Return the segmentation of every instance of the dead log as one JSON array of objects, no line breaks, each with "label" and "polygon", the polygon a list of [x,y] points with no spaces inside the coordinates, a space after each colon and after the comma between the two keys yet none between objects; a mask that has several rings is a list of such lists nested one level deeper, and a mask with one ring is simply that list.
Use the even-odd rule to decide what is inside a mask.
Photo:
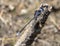
[{"label": "dead log", "polygon": [[[34,40],[35,37],[39,34],[45,23],[50,13],[51,12],[47,11],[42,15],[41,14],[35,22],[35,19],[32,19],[30,23],[25,27],[24,26],[24,30],[21,32],[20,37],[14,46],[22,46],[26,45],[27,46],[31,45]],[[39,26],[40,24],[41,26],[42,27]],[[37,31],[38,30],[40,31]]]}]

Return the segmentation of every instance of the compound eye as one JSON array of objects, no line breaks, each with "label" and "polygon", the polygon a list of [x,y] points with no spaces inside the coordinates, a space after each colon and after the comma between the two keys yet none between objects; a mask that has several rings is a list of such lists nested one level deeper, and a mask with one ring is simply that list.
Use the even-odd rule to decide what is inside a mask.
[{"label": "compound eye", "polygon": [[41,10],[38,10],[38,12],[41,12]]}]

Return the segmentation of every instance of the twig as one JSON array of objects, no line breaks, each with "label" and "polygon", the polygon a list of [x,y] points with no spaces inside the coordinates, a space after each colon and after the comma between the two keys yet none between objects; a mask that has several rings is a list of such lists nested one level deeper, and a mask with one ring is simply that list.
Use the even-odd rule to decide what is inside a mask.
[{"label": "twig", "polygon": [[3,18],[2,16],[4,12],[4,10],[2,10],[0,14],[0,19],[5,25],[6,23],[6,22]]}]

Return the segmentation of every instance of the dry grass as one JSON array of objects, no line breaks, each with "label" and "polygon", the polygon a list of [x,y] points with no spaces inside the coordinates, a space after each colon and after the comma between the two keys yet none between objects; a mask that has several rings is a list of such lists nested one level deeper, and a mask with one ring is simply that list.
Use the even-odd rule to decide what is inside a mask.
[{"label": "dry grass", "polygon": [[[4,31],[3,35],[5,33],[4,37],[0,39],[3,39],[3,42],[5,44],[8,43],[9,41],[12,41],[14,43],[16,42],[16,40],[19,39],[16,37],[16,31],[19,30],[31,19],[34,13],[35,10],[38,9],[39,6],[40,6],[41,2],[43,2],[43,0],[40,0],[40,1],[35,1],[35,0],[33,0],[33,3],[30,4],[28,3],[28,0],[26,2],[22,2],[17,0],[0,0],[3,1],[4,7],[5,5],[9,6],[9,5],[13,5],[15,7],[14,11],[10,12],[7,11],[8,10],[3,8],[0,10],[0,20],[1,22],[0,23],[2,24],[0,26],[1,26],[1,28],[0,28],[2,31]],[[56,22],[56,20],[59,20],[60,21],[60,20],[55,18],[58,15],[58,18],[60,14],[59,14],[60,12],[59,13],[56,13],[56,16],[54,15],[54,13],[53,14],[51,14],[52,16],[49,17],[50,20],[50,22],[47,22],[48,23],[48,25],[51,24],[51,25],[54,25],[58,30],[60,27],[59,27],[59,24]],[[59,0],[46,0],[47,3],[50,5],[52,5],[55,6],[56,8],[60,8],[60,3],[59,3],[60,1]],[[22,15],[20,14],[21,13],[21,10],[26,9],[28,12],[25,14]],[[9,36],[7,35],[8,33],[5,32],[9,32],[9,31],[12,31],[12,35],[9,35]],[[12,18],[9,17],[8,19],[7,14],[8,14],[8,16],[11,15]],[[6,19],[8,20],[8,22],[2,16],[5,16]],[[47,33],[48,33],[50,30],[48,31],[46,29]],[[7,35],[7,37],[5,37],[5,35]],[[60,41],[60,39],[56,41]],[[27,17],[28,15],[30,18]],[[46,26],[46,27],[49,27],[49,26]],[[8,37],[11,36],[11,38]],[[6,13],[5,11],[7,11]],[[27,17],[27,19],[25,17]],[[10,25],[11,23],[12,25]],[[50,33],[52,33],[51,31]],[[0,5],[2,2],[1,2]],[[45,32],[45,31],[42,31]],[[6,10],[4,11],[4,10]],[[25,16],[25,15],[27,15]],[[21,20],[21,22],[20,21]],[[3,24],[3,23],[5,23]],[[2,27],[2,26],[4,26]],[[59,39],[57,38],[57,39]],[[23,0],[22,0],[23,1]],[[5,12],[5,13],[4,12]],[[54,15],[54,16],[53,16]],[[54,16],[55,16],[55,17]],[[7,18],[6,17],[7,17]],[[48,20],[49,21],[49,20]],[[19,21],[19,22],[18,22]],[[21,27],[22,26],[22,27]],[[4,30],[3,30],[4,29]],[[53,30],[53,29],[52,29]],[[48,34],[47,34],[48,35]],[[58,36],[58,35],[57,35]],[[48,36],[47,36],[48,37]],[[42,42],[43,42],[43,41]]]}]

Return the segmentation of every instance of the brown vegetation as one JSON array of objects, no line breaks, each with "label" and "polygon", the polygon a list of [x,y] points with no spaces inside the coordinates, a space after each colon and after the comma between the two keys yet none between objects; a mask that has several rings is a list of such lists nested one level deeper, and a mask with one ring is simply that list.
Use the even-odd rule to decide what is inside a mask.
[{"label": "brown vegetation", "polygon": [[[35,10],[38,9],[42,1],[43,2],[47,3],[51,6],[53,6],[57,9],[59,10],[54,10],[57,12],[52,12],[48,18],[44,27],[41,32],[42,33],[38,35],[36,41],[37,39],[37,43],[35,40],[32,45],[33,46],[45,46],[45,45],[48,46],[57,46],[57,44],[60,46],[60,36],[59,38],[60,34],[60,9],[59,11],[60,5],[60,0],[45,0],[47,1],[41,0],[35,0],[37,1],[33,0],[0,0],[0,38],[1,38],[3,43],[6,44],[6,43],[10,44],[7,42],[13,42],[13,44],[16,42],[19,37],[20,36],[15,34],[18,34],[16,32],[21,30],[22,26],[23,28],[24,26],[33,16]],[[43,43],[44,45],[42,45]]]}]

